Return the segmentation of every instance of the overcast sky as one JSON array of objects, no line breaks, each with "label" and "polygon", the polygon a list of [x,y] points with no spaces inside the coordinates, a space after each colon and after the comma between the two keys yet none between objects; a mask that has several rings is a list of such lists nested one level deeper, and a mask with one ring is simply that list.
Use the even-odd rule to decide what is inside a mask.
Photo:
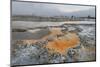
[{"label": "overcast sky", "polygon": [[81,15],[79,14],[83,15],[87,14],[85,15],[89,14],[94,16],[95,14],[95,7],[91,6],[85,6],[73,5],[69,5],[55,4],[40,3],[36,3],[22,2],[14,2],[13,0],[12,5],[12,15],[32,15],[47,16],[55,16],[64,15],[68,15],[76,13],[77,15]]}]

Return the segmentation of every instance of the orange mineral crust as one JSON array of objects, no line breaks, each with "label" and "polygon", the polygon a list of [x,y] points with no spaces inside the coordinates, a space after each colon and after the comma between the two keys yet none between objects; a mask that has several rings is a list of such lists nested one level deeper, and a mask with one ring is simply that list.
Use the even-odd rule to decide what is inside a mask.
[{"label": "orange mineral crust", "polygon": [[72,48],[76,46],[78,46],[76,45],[80,43],[80,40],[77,34],[76,33],[72,33],[70,32],[65,35],[61,37],[57,38],[56,37],[53,41],[49,42],[48,43],[46,47],[46,48],[50,49],[50,52],[57,52],[61,54],[65,54],[68,48]]},{"label": "orange mineral crust", "polygon": [[55,36],[59,35],[63,35],[65,34],[61,32],[61,28],[51,28],[50,31],[50,33],[42,38],[44,40],[48,39],[49,36],[57,37]]}]

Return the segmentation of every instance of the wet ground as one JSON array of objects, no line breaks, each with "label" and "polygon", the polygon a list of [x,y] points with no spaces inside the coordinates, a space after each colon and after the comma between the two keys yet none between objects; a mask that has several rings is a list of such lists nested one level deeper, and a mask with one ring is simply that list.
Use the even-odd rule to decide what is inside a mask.
[{"label": "wet ground", "polygon": [[95,52],[96,48],[95,39],[95,24],[62,24],[55,27],[56,26],[49,27],[51,26],[46,27],[45,29],[39,28],[39,30],[31,29],[31,32],[30,29],[26,29],[28,30],[24,32],[12,32],[12,45],[11,52],[12,50],[11,59],[11,64],[14,65],[19,65],[36,64],[40,64],[57,63],[63,63],[72,62],[89,61],[95,61],[96,59]]}]

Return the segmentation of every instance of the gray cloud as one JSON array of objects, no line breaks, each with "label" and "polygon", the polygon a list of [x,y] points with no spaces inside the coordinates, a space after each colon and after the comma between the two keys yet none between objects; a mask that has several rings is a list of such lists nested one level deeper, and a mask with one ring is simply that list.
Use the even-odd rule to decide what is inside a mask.
[{"label": "gray cloud", "polygon": [[81,6],[71,5],[67,5],[53,4],[39,3],[34,3],[22,2],[18,2],[12,1],[12,15],[32,15],[47,16],[52,16],[63,15],[67,16],[74,15],[80,16],[84,15],[82,16],[89,15],[95,16],[95,7],[89,6]]}]

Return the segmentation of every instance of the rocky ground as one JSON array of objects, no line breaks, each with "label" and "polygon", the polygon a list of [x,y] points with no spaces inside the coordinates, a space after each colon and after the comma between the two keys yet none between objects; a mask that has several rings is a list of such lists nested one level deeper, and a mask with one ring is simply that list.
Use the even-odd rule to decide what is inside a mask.
[{"label": "rocky ground", "polygon": [[[94,48],[96,47],[95,40],[95,24],[86,24],[88,25],[84,24],[85,25],[78,24],[74,25],[76,24],[63,24],[63,25],[56,27],[48,27],[44,29],[40,29],[40,30],[33,32],[35,31],[29,31],[23,32],[24,33],[24,34],[22,34],[22,32],[14,32],[12,34],[13,36],[11,52],[11,65],[19,65],[36,64],[41,64],[58,63],[62,63],[73,62],[88,61],[92,61],[96,60],[95,55],[96,55],[95,52],[96,49]],[[28,34],[31,34],[32,37],[27,39],[26,36],[29,37],[31,37]],[[24,36],[26,37],[21,36],[24,35],[26,33],[27,35]],[[15,36],[19,36],[18,38]]]}]

